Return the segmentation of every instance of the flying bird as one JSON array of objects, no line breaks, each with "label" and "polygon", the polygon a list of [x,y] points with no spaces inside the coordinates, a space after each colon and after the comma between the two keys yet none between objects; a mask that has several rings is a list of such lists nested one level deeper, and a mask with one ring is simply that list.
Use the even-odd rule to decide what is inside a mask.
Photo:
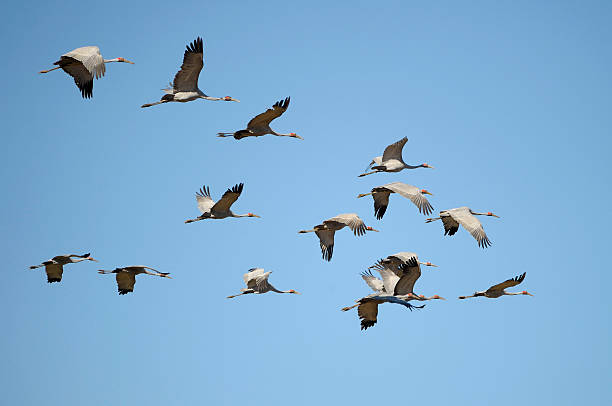
[{"label": "flying bird", "polygon": [[194,219],[189,219],[185,221],[185,224],[201,220],[210,219],[221,219],[229,217],[261,217],[253,213],[241,214],[236,214],[231,211],[230,208],[239,197],[241,195],[243,188],[243,183],[240,183],[225,192],[220,200],[216,203],[211,199],[209,188],[204,186],[196,193],[196,197],[198,208],[202,214]]},{"label": "flying bird", "polygon": [[171,83],[169,88],[163,89],[165,95],[157,102],[145,104],[141,106],[143,108],[170,102],[179,102],[183,103],[199,99],[203,99],[217,101],[219,100],[239,102],[240,101],[228,96],[221,98],[208,96],[198,88],[198,78],[203,66],[203,40],[199,37],[187,46],[180,71],[175,75],[173,83]]},{"label": "flying bird", "polygon": [[316,226],[310,230],[302,230],[297,233],[306,233],[313,232],[319,237],[322,254],[322,258],[325,260],[330,261],[332,257],[334,244],[334,236],[335,232],[348,226],[353,232],[355,236],[362,236],[368,231],[373,231],[377,232],[380,231],[372,228],[373,227],[366,226],[362,219],[357,216],[357,214],[351,213],[347,214],[341,214],[325,221],[321,224]]},{"label": "flying bird", "polygon": [[[128,293],[133,292],[136,281],[136,275],[143,274],[162,277],[172,279],[169,275],[169,273],[160,272],[155,269],[141,265],[136,266],[131,266],[116,268],[112,271],[108,270],[98,270],[98,273],[103,274],[109,274],[113,273],[116,274],[116,279],[119,295],[123,295]],[[155,271],[150,273],[148,270]]]},{"label": "flying bird", "polygon": [[272,134],[276,136],[284,136],[302,139],[304,139],[298,135],[294,133],[283,134],[278,133],[271,129],[269,125],[271,121],[281,116],[288,108],[290,101],[290,97],[288,97],[283,100],[276,102],[271,109],[267,109],[264,113],[259,114],[249,121],[246,129],[237,131],[233,133],[218,133],[218,137],[228,137],[232,136],[238,140],[248,137],[258,137],[268,134]]},{"label": "flying bird", "polygon": [[374,209],[375,215],[378,220],[382,219],[385,213],[389,203],[389,197],[391,193],[396,193],[411,200],[418,208],[420,213],[427,215],[431,214],[433,208],[424,195],[426,194],[433,195],[425,189],[420,189],[414,186],[399,182],[394,182],[381,186],[375,187],[368,193],[360,194],[356,197],[360,198],[365,196],[372,195],[374,202]]},{"label": "flying bird", "polygon": [[61,68],[63,70],[73,78],[77,86],[81,92],[83,98],[92,98],[93,84],[94,77],[98,79],[105,75],[105,63],[120,62],[134,64],[134,63],[121,57],[110,59],[104,59],[101,54],[98,46],[85,46],[73,50],[61,56],[59,60],[53,64],[58,66],[48,70],[43,70],[38,73],[47,73]]},{"label": "flying bird", "polygon": [[361,177],[375,173],[384,172],[398,172],[404,169],[414,169],[422,167],[425,168],[434,168],[426,163],[415,166],[408,165],[403,161],[402,154],[402,150],[408,139],[405,137],[400,140],[386,147],[382,156],[375,157],[368,166],[366,170],[373,169],[373,171],[364,173],[358,176]]},{"label": "flying bird", "polygon": [[486,213],[481,213],[473,212],[469,207],[461,207],[448,210],[444,210],[440,212],[440,217],[426,219],[426,223],[436,221],[441,219],[443,223],[446,235],[453,236],[456,232],[461,224],[477,241],[480,247],[485,248],[492,245],[486,234],[481,223],[475,216],[480,215],[491,216],[499,218],[500,217],[490,212]]},{"label": "flying bird", "polygon": [[47,276],[47,283],[60,282],[63,274],[63,265],[71,263],[75,263],[88,260],[98,262],[90,256],[90,253],[81,255],[73,254],[62,255],[56,256],[49,260],[44,262],[39,265],[30,266],[29,269],[35,269],[44,266]]},{"label": "flying bird", "polygon": [[243,275],[243,279],[247,287],[242,289],[240,294],[228,296],[227,298],[234,298],[241,295],[250,294],[262,294],[271,291],[278,293],[285,293],[298,294],[300,293],[292,289],[291,290],[283,291],[277,289],[268,282],[268,278],[272,271],[264,272],[264,268],[251,268]]},{"label": "flying bird", "polygon": [[[340,310],[347,311],[358,306],[358,315],[361,321],[361,330],[365,330],[377,323],[378,305],[386,302],[399,304],[404,306],[411,310],[416,308],[421,309],[425,305],[415,306],[409,303],[410,300],[418,300],[445,299],[437,295],[427,298],[423,296],[417,296],[413,291],[414,284],[420,275],[419,261],[415,254],[409,257],[407,256],[413,253],[401,253],[393,255],[393,259],[381,260],[376,264],[360,275],[375,293],[369,295],[357,300],[355,305],[345,307]],[[383,279],[376,278],[372,273],[371,269],[376,269]],[[396,261],[399,261],[399,265],[395,265]]]},{"label": "flying bird", "polygon": [[477,292],[470,296],[459,296],[459,299],[464,299],[474,297],[483,296],[489,298],[497,298],[504,295],[527,295],[534,296],[526,291],[518,292],[506,292],[505,289],[511,287],[513,287],[519,284],[524,280],[526,274],[525,271],[522,275],[511,278],[503,282],[498,284],[491,287],[485,291]]}]

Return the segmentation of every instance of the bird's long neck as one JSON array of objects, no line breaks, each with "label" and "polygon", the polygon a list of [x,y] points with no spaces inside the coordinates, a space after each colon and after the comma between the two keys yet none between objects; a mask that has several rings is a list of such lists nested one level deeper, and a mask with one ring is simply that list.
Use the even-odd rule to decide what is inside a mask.
[{"label": "bird's long neck", "polygon": [[231,213],[231,217],[238,217],[236,218],[245,217],[250,217],[249,214],[239,214]]},{"label": "bird's long neck", "polygon": [[119,62],[119,58],[115,58],[111,59],[104,59],[103,61],[104,63]]},{"label": "bird's long neck", "polygon": [[508,292],[504,291],[503,294],[504,295],[521,295],[524,293],[520,292]]},{"label": "bird's long neck", "polygon": [[214,101],[216,101],[225,100],[222,98],[208,96],[202,93],[199,97],[203,99]]},{"label": "bird's long neck", "polygon": [[407,163],[402,162],[404,166],[403,167],[407,169],[414,169],[424,167],[424,165],[423,164],[414,166],[406,164]]}]

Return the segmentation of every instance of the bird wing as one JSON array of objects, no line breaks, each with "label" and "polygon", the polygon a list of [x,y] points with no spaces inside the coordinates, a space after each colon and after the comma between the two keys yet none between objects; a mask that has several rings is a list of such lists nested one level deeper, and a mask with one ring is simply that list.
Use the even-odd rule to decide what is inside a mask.
[{"label": "bird wing", "polygon": [[45,265],[45,270],[47,275],[47,279],[48,283],[59,282],[61,281],[63,273],[63,266],[60,264],[55,263],[52,263]]},{"label": "bird wing", "polygon": [[93,93],[93,74],[85,68],[82,62],[71,57],[62,56],[59,61],[54,64],[58,65],[73,78],[75,83],[81,92],[83,98],[91,98]]},{"label": "bird wing", "polygon": [[384,291],[384,285],[382,280],[374,276],[371,272],[369,269],[364,272],[360,273],[363,279],[368,285],[368,286],[376,292],[379,292]]},{"label": "bird wing", "polygon": [[74,59],[80,61],[87,70],[97,79],[105,75],[105,65],[104,60],[97,46],[87,46],[78,48],[61,56]]},{"label": "bird wing", "polygon": [[401,195],[402,196],[412,201],[418,208],[420,213],[427,215],[432,214],[433,208],[429,202],[417,187],[400,182],[395,182],[383,186],[383,187]]},{"label": "bird wing", "polygon": [[379,220],[383,218],[389,203],[389,197],[391,192],[387,189],[383,187],[379,187],[372,189],[372,194],[374,202],[375,217]]},{"label": "bird wing", "polygon": [[256,278],[264,274],[265,272],[263,268],[250,268],[243,276],[244,283],[246,284],[248,288],[254,288],[250,285],[255,283]]},{"label": "bird wing", "polygon": [[444,226],[445,231],[445,235],[450,235],[450,236],[454,235],[457,231],[459,227],[459,223],[447,212],[441,212],[440,217]]},{"label": "bird wing", "polygon": [[367,301],[362,303],[358,307],[358,315],[360,319],[361,323],[361,330],[366,330],[366,329],[375,325],[377,321],[378,307],[378,303],[374,301]]},{"label": "bird wing", "polygon": [[382,156],[378,156],[374,158],[373,159],[365,170],[367,171],[371,169],[374,166],[378,166],[382,164]]},{"label": "bird wing", "polygon": [[342,224],[349,227],[353,231],[354,235],[359,236],[366,234],[366,227],[363,221],[357,214],[353,213],[349,213],[347,214],[341,214],[325,221],[324,220],[324,224],[328,224],[334,222]]},{"label": "bird wing", "polygon": [[197,206],[201,213],[205,213],[210,212],[215,203],[211,198],[209,188],[204,185],[196,194]]},{"label": "bird wing", "polygon": [[[132,272],[124,271],[120,271],[116,273],[116,280],[118,288],[119,294],[125,294],[129,292],[133,292],[134,286],[136,282],[136,274]],[[123,269],[130,268],[128,267]]]},{"label": "bird wing", "polygon": [[199,37],[187,46],[184,55],[183,62],[180,69],[175,76],[173,82],[173,89],[177,92],[183,92],[198,91],[198,79],[203,66],[203,40]]},{"label": "bird wing", "polygon": [[230,189],[225,192],[220,200],[212,206],[211,211],[216,212],[227,212],[230,208],[233,203],[238,199],[242,192],[243,188],[243,183],[239,183],[241,184],[236,185]]},{"label": "bird wing", "polygon": [[290,97],[288,97],[283,100],[278,101],[274,104],[272,108],[268,109],[263,113],[259,114],[249,121],[247,128],[248,129],[253,131],[262,127],[267,127],[271,121],[281,116],[287,109],[289,105],[290,101]]},{"label": "bird wing", "polygon": [[392,159],[396,159],[402,161],[402,150],[404,146],[408,140],[406,136],[400,140],[386,147],[383,154],[382,158],[382,162],[384,162]]},{"label": "bird wing", "polygon": [[515,286],[519,284],[524,280],[526,273],[525,271],[524,273],[520,275],[513,278],[511,278],[503,282],[490,287],[487,291],[487,292],[492,291],[502,291],[506,289],[507,288]]},{"label": "bird wing", "polygon": [[315,233],[318,237],[320,241],[320,246],[322,253],[322,258],[325,260],[330,261],[332,257],[333,253],[334,241],[335,230],[331,230],[323,228],[315,229]]},{"label": "bird wing", "polygon": [[397,282],[393,291],[393,295],[405,295],[410,293],[414,293],[413,291],[415,283],[421,275],[420,267],[418,261],[416,257],[412,257],[407,261],[399,266],[399,270],[400,270],[402,274],[400,278]]},{"label": "bird wing", "polygon": [[464,207],[462,208],[454,209],[450,210],[450,214],[456,222],[460,223],[477,241],[480,247],[485,248],[491,245],[491,243],[486,234],[480,221],[471,213],[469,208]]},{"label": "bird wing", "polygon": [[384,287],[384,291],[389,294],[393,294],[396,285],[400,279],[400,276],[390,267],[386,265],[382,259],[368,269],[375,269],[381,276]]}]

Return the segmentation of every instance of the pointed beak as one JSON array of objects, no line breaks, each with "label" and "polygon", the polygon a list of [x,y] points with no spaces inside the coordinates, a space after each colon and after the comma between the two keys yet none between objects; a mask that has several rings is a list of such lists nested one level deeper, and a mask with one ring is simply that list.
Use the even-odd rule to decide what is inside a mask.
[{"label": "pointed beak", "polygon": [[527,295],[531,296],[535,296],[531,294],[527,292]]},{"label": "pointed beak", "polygon": [[130,63],[130,64],[134,64],[135,63],[126,59],[124,59],[123,62]]},{"label": "pointed beak", "polygon": [[500,217],[494,214],[491,215],[495,217],[497,218],[501,218]]},{"label": "pointed beak", "polygon": [[434,267],[438,267],[438,266],[429,262],[418,262],[422,265]]},{"label": "pointed beak", "polygon": [[301,295],[301,293],[297,291],[292,292],[295,294],[297,294]]},{"label": "pointed beak", "polygon": [[434,167],[428,164],[426,167],[428,168],[435,169]]},{"label": "pointed beak", "polygon": [[226,100],[229,101],[239,102],[241,101],[233,98],[228,99],[230,100]]},{"label": "pointed beak", "polygon": [[294,137],[302,140],[304,139],[300,136],[296,134],[295,136],[294,134]]},{"label": "pointed beak", "polygon": [[165,278],[174,279],[168,275],[164,275]]},{"label": "pointed beak", "polygon": [[426,191],[424,192],[423,193],[423,194],[427,194],[433,196],[433,194],[427,191]]},{"label": "pointed beak", "polygon": [[369,230],[367,231],[381,232],[379,230],[372,228]]},{"label": "pointed beak", "polygon": [[91,261],[98,262],[99,262],[99,261],[91,257],[87,258]]},{"label": "pointed beak", "polygon": [[261,218],[261,216],[254,214],[253,213],[253,217]]},{"label": "pointed beak", "polygon": [[439,296],[438,299],[445,300],[447,300],[443,297]]}]

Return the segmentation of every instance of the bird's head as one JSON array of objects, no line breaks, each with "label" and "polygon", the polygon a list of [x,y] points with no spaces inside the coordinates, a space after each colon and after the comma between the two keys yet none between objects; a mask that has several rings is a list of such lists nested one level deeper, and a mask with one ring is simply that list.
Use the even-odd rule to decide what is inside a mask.
[{"label": "bird's head", "polygon": [[423,194],[434,195],[432,194],[428,191],[426,189],[422,189],[421,192]]},{"label": "bird's head", "polygon": [[424,163],[420,166],[426,168],[431,168],[433,169],[434,167],[426,163]]},{"label": "bird's head", "polygon": [[492,216],[498,218],[500,217],[496,215],[491,212],[489,212],[485,215],[490,216]]},{"label": "bird's head", "polygon": [[292,289],[288,291],[289,293],[296,294],[300,294],[300,293]]},{"label": "bird's head", "polygon": [[116,58],[117,60],[117,62],[122,62],[127,63],[134,64],[134,62],[132,62],[124,58],[120,57]]},{"label": "bird's head", "polygon": [[260,216],[253,213],[248,213],[247,216],[250,217],[254,217],[261,218]]},{"label": "bird's head", "polygon": [[431,298],[434,299],[446,300],[446,299],[438,295],[435,295]]},{"label": "bird's head", "polygon": [[225,101],[229,101],[240,102],[240,101],[229,96],[226,96],[222,99]]},{"label": "bird's head", "polygon": [[291,137],[301,139],[303,140],[303,138],[295,133],[294,134],[293,132],[288,135]]},{"label": "bird's head", "polygon": [[433,264],[430,262],[419,262],[420,264],[431,267],[438,267],[437,265]]},{"label": "bird's head", "polygon": [[366,230],[369,231],[379,232],[379,230],[377,230],[371,227],[372,226],[368,226],[367,225]]},{"label": "bird's head", "polygon": [[525,295],[534,296],[526,291],[522,291],[521,294]]}]

